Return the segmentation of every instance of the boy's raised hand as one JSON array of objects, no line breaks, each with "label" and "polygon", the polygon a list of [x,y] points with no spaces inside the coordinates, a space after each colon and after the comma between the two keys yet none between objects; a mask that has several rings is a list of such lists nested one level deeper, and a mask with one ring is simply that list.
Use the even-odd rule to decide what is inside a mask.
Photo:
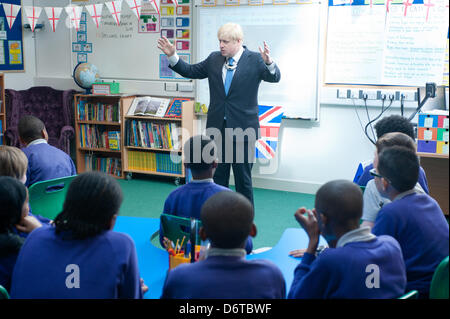
[{"label": "boy's raised hand", "polygon": [[296,211],[294,216],[295,218],[306,232],[309,238],[309,242],[308,247],[305,252],[311,254],[315,254],[318,245],[320,233],[320,230],[317,215],[317,213],[314,208],[312,211],[302,207]]}]

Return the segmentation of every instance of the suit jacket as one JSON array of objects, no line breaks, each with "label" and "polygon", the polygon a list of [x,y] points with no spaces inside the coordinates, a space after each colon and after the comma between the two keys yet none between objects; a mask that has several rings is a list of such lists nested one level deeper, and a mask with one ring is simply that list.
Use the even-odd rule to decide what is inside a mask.
[{"label": "suit jacket", "polygon": [[210,103],[208,112],[206,129],[213,128],[222,129],[225,116],[227,120],[227,127],[235,129],[241,127],[244,131],[249,128],[253,128],[257,134],[259,139],[258,94],[259,85],[262,80],[269,82],[279,82],[281,76],[279,68],[275,65],[275,74],[271,74],[264,62],[260,54],[249,50],[244,45],[244,50],[236,68],[228,94],[226,96],[222,75],[222,71],[226,58],[218,51],[212,53],[202,62],[195,64],[188,64],[181,59],[175,66],[171,67],[174,71],[187,78],[198,79],[208,78],[210,94]]}]

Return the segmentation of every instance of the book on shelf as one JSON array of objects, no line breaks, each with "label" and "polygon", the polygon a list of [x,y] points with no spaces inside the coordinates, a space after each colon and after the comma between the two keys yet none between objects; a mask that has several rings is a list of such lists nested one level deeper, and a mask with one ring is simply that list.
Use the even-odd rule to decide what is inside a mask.
[{"label": "book on shelf", "polygon": [[175,150],[180,150],[180,136],[181,128],[180,123],[158,123],[146,121],[134,120],[127,120],[125,127],[125,145],[129,146]]},{"label": "book on shelf", "polygon": [[120,123],[120,108],[118,103],[114,104],[92,103],[86,100],[79,100],[77,107],[78,120],[98,121],[102,121],[115,122]]},{"label": "book on shelf", "polygon": [[147,96],[142,97],[135,97],[131,105],[127,115],[132,116],[145,116],[164,117],[169,106],[170,100],[169,98],[162,98]]},{"label": "book on shelf", "polygon": [[85,160],[85,171],[100,171],[116,176],[120,177],[122,169],[121,166],[121,161],[119,158],[103,157],[90,154],[86,154],[84,158]]},{"label": "book on shelf", "polygon": [[178,154],[171,154],[151,152],[135,151],[128,151],[128,168],[132,170],[137,170],[151,172],[155,172],[175,174],[182,174],[182,169],[181,156]]},{"label": "book on shelf", "polygon": [[104,148],[114,150],[120,150],[120,131],[108,131],[103,125],[87,124],[79,124],[79,129],[80,147],[85,148]]},{"label": "book on shelf", "polygon": [[108,134],[108,141],[109,149],[114,150],[120,150],[120,131],[109,131]]},{"label": "book on shelf", "polygon": [[173,98],[172,102],[171,102],[169,107],[166,113],[165,117],[172,118],[181,118],[182,108],[182,103],[186,101],[190,101],[192,99],[186,98]]}]

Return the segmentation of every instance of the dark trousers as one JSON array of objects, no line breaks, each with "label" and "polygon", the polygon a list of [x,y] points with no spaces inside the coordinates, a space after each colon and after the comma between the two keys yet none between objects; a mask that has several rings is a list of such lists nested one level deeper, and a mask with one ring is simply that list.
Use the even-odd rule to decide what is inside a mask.
[{"label": "dark trousers", "polygon": [[244,138],[243,140],[238,137],[227,135],[224,129],[226,127],[226,123],[224,123],[224,127],[221,131],[221,141],[216,141],[219,152],[219,163],[214,176],[214,182],[225,187],[229,187],[230,171],[232,167],[235,180],[236,191],[249,199],[254,207],[252,180],[251,171],[253,166],[255,153],[255,140]]}]

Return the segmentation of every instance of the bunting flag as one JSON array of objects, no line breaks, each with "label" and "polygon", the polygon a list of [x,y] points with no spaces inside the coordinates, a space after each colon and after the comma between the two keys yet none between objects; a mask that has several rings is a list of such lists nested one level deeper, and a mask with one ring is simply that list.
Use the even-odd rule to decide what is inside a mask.
[{"label": "bunting flag", "polygon": [[42,8],[40,7],[28,6],[24,6],[25,14],[26,18],[27,18],[30,25],[31,31],[34,32],[35,27],[37,23],[37,21],[42,11]]},{"label": "bunting flag", "polygon": [[280,127],[283,114],[282,107],[280,106],[269,106],[259,105],[259,115],[260,131],[261,135],[260,139],[256,143],[256,158],[260,158],[271,159],[275,157],[278,141],[278,135]]},{"label": "bunting flag", "polygon": [[21,6],[19,5],[10,4],[2,3],[3,7],[9,28],[10,29],[12,29],[12,27],[21,8]]},{"label": "bunting flag", "polygon": [[160,14],[160,0],[149,0],[150,2],[150,3],[154,9],[158,14],[159,16]]},{"label": "bunting flag", "polygon": [[408,15],[407,14],[407,10],[409,6],[412,6],[413,0],[406,0],[403,2],[404,8],[404,16]]},{"label": "bunting flag", "polygon": [[431,0],[427,0],[427,2],[426,4],[424,0],[424,6],[428,7],[427,8],[426,15],[426,21],[428,22],[430,8],[436,5],[432,3],[431,4]]},{"label": "bunting flag", "polygon": [[102,13],[103,3],[97,3],[99,4],[87,5],[85,7],[86,9],[92,18],[98,29],[101,21],[101,17]]},{"label": "bunting flag", "polygon": [[386,0],[385,5],[386,3],[386,10],[389,14],[389,6],[390,2],[393,2],[393,0]]},{"label": "bunting flag", "polygon": [[139,20],[140,17],[140,15],[142,4],[141,6],[142,0],[126,0],[127,3],[130,8]]},{"label": "bunting flag", "polygon": [[107,7],[111,13],[117,25],[120,25],[120,17],[122,4],[122,0],[118,0],[114,1],[108,2],[105,3]]},{"label": "bunting flag", "polygon": [[70,19],[70,22],[73,27],[75,27],[76,31],[80,30],[79,29],[81,17],[82,10],[83,8],[79,6],[68,6],[64,8],[66,9],[65,10],[68,15]]},{"label": "bunting flag", "polygon": [[60,15],[61,15],[62,9],[63,8],[53,7],[46,7],[44,8],[49,21],[52,28],[53,32],[55,32],[57,24],[58,24]]}]

